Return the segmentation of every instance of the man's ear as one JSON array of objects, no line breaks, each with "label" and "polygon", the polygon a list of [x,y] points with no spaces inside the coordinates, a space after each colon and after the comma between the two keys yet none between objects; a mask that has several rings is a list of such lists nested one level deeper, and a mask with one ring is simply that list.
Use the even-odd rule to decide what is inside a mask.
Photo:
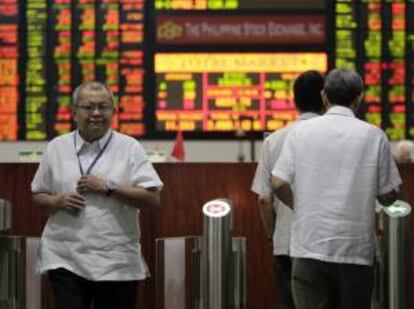
[{"label": "man's ear", "polygon": [[77,123],[76,113],[76,109],[74,105],[72,105],[70,106],[72,118],[75,123]]},{"label": "man's ear", "polygon": [[359,97],[359,101],[358,103],[359,105],[362,101],[364,97],[364,92],[361,92],[360,96]]},{"label": "man's ear", "polygon": [[364,94],[362,91],[361,94],[357,96],[352,104],[352,105],[354,109],[354,111],[357,111],[364,96]]},{"label": "man's ear", "polygon": [[322,101],[326,111],[327,110],[331,107],[331,105],[328,100],[327,96],[324,90],[322,89],[320,93],[321,95]]}]

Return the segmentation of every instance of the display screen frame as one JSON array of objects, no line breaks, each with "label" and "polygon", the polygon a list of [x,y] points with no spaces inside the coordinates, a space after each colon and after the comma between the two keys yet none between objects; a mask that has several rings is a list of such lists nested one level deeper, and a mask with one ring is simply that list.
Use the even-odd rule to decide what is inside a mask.
[{"label": "display screen frame", "polygon": [[[233,88],[233,91],[243,90],[245,86],[225,86],[211,85],[207,86],[206,78],[211,79],[221,73],[217,71],[221,66],[228,64],[230,70],[225,73],[244,73],[250,76],[254,76],[259,80],[269,74],[274,76],[279,74],[289,76],[284,80],[279,81],[289,83],[292,87],[294,79],[293,75],[297,75],[306,70],[313,69],[326,73],[328,69],[328,55],[323,52],[302,53],[298,52],[248,53],[232,53],[163,53],[155,54],[155,74],[160,73],[161,77],[179,75],[184,76],[192,73],[204,76],[203,85],[196,85],[198,91],[203,87],[205,91],[229,91]],[[175,133],[177,128],[181,129],[188,138],[204,138],[208,139],[245,137],[251,136],[257,138],[261,138],[264,132],[276,129],[263,128],[259,130],[253,130],[245,126],[244,130],[204,131],[200,129],[189,132],[185,126],[178,126],[170,131],[158,128],[164,124],[156,121],[155,137],[164,137]],[[258,99],[261,103],[260,109],[253,109],[249,111],[234,111],[234,123],[238,123],[238,117],[242,118],[244,125],[250,126],[252,122],[250,115],[255,114],[255,125],[266,125],[271,113],[280,113],[282,118],[291,115],[293,121],[298,116],[292,100],[290,100],[290,108],[282,110],[264,108],[272,104],[272,100],[263,98]],[[208,102],[206,93],[202,99],[197,93],[199,101],[198,108],[193,111],[183,109],[183,113],[196,114],[205,119],[198,124],[206,127],[206,122],[213,122],[210,117],[214,114],[228,114],[230,108],[219,108],[215,111],[210,110],[212,102]],[[265,92],[269,93],[269,89],[265,90],[265,80],[261,80],[258,84],[246,87],[247,90],[255,91],[264,96]],[[202,65],[191,69],[182,67],[186,60],[193,60],[199,63],[215,63],[204,70]],[[168,110],[156,109],[156,118],[160,115],[168,116]],[[236,63],[245,64],[244,72],[236,69]],[[277,120],[277,115],[271,122],[275,123],[282,122],[288,124],[290,120]],[[263,71],[265,67],[273,67],[268,73]],[[174,67],[174,59],[177,70],[170,71],[171,66]],[[289,70],[279,70],[283,66],[289,66]],[[156,100],[154,105],[158,107],[161,102]],[[203,110],[201,110],[200,98],[203,102]],[[159,85],[157,82],[154,86],[158,89]],[[221,123],[229,123],[228,119]],[[298,65],[304,65],[302,70]],[[206,74],[202,72],[205,71],[210,71]],[[159,97],[156,92],[155,98]]]},{"label": "display screen frame", "polygon": [[[251,16],[257,18],[257,16],[274,16],[276,19],[288,15],[309,17],[309,20],[314,20],[315,16],[322,17],[324,26],[324,32],[323,39],[313,42],[305,42],[301,41],[282,44],[271,44],[264,40],[256,44],[239,42],[234,44],[184,44],[167,44],[157,43],[156,29],[147,29],[148,42],[154,47],[149,55],[151,59],[147,59],[147,69],[154,70],[155,64],[155,55],[162,53],[299,53],[308,52],[329,54],[330,48],[328,42],[330,35],[326,3],[322,8],[314,9],[301,8],[288,10],[283,8],[275,10],[269,9],[258,9],[231,11],[219,10],[209,10],[205,11],[197,10],[156,10],[153,5],[149,7],[149,12],[148,17],[152,24],[156,25],[157,19],[161,18],[168,19],[168,17],[177,18],[182,21],[188,16],[192,18],[202,18],[206,16],[212,20],[216,20],[222,17],[226,22],[235,16]],[[147,115],[154,115],[153,119],[148,120],[149,129],[145,139],[169,139],[175,137],[177,131],[167,131],[157,128],[156,112],[157,108],[157,92],[156,71],[146,79],[147,85],[146,99],[147,101]],[[235,139],[240,138],[239,134],[235,131],[183,131],[186,139],[200,140]],[[262,139],[264,134],[267,130],[253,131],[244,132],[241,138]],[[331,61],[327,55],[326,67],[329,71]]]}]

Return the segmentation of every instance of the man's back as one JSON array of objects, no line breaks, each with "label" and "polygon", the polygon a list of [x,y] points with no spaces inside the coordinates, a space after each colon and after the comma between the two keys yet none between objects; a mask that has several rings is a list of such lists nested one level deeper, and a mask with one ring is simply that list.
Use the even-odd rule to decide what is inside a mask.
[{"label": "man's back", "polygon": [[[293,186],[295,193],[295,211],[292,232],[292,257],[312,258],[330,262],[361,264],[371,264],[373,255],[373,233],[375,197],[388,189],[388,184],[381,174],[382,166],[390,163],[390,158],[386,158],[388,143],[382,131],[355,118],[351,110],[345,107],[335,106],[326,115],[298,124],[292,131],[286,141],[292,151],[282,153],[283,164],[294,164]],[[277,166],[283,175],[283,169],[278,162]],[[291,156],[293,160],[285,156]]]},{"label": "man's back", "polygon": [[[358,74],[350,70],[338,68],[331,71],[326,78],[321,94],[328,111],[324,116],[297,125],[287,137],[280,157],[272,171],[272,181],[277,197],[295,207],[292,227],[291,254],[294,258],[292,269],[292,285],[294,293],[295,304],[298,309],[317,308],[323,309],[340,308],[370,308],[373,272],[372,266],[374,251],[374,211],[376,198],[385,205],[389,205],[396,199],[398,186],[402,183],[386,137],[381,130],[357,119],[354,114],[363,98],[363,80]],[[288,185],[294,186],[293,197],[290,189]]]},{"label": "man's back", "polygon": [[[265,140],[262,147],[262,151],[252,186],[252,190],[259,195],[264,196],[272,196],[273,192],[270,181],[272,169],[280,155],[286,137],[289,132],[294,126],[296,124],[304,120],[311,119],[318,116],[318,114],[311,112],[305,112],[299,117],[298,121],[294,124],[276,131],[269,135]],[[274,196],[274,210],[276,214],[276,220],[275,229],[273,235],[273,255],[288,255],[289,253],[291,224],[292,218],[292,210],[278,199]]]}]

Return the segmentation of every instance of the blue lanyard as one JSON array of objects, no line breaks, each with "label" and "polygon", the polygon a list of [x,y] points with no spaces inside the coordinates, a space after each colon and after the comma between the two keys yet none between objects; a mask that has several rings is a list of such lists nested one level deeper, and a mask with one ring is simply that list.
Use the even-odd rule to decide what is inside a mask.
[{"label": "blue lanyard", "polygon": [[86,174],[86,175],[89,175],[91,172],[93,168],[99,159],[105,151],[111,140],[113,135],[113,131],[112,131],[108,140],[103,147],[96,156],[93,161],[90,165],[86,171],[86,173],[84,171],[80,160],[79,155],[76,149],[76,133],[75,131],[74,138],[74,142],[75,152],[77,156],[79,168],[82,176]]}]

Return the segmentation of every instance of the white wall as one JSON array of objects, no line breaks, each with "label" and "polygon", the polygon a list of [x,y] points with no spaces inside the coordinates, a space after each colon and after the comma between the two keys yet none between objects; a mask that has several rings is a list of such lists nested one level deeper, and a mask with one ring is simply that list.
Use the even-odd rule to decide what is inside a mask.
[{"label": "white wall", "polygon": [[[184,143],[185,146],[186,162],[237,162],[239,152],[243,154],[246,162],[250,162],[250,143],[247,141],[196,141],[185,140]],[[45,149],[47,142],[0,142],[0,162],[25,162],[38,161],[40,153]],[[152,140],[150,141],[141,141],[144,147],[148,151],[153,151],[157,149],[169,156],[175,140],[168,141]],[[256,160],[258,159],[262,142],[256,141],[255,146]]]}]

